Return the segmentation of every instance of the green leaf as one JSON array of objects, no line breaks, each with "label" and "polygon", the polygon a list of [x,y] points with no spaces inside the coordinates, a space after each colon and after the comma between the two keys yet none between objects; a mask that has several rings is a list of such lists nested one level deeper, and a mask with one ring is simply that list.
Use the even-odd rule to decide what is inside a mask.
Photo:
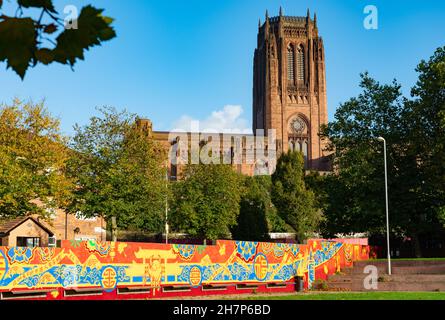
[{"label": "green leaf", "polygon": [[12,69],[23,79],[27,69],[28,68],[36,50],[37,40],[36,41],[37,34],[35,29],[33,20],[30,18],[11,18],[4,21],[0,22],[0,49],[0,61],[7,61],[7,67]]},{"label": "green leaf", "polygon": [[60,34],[57,38],[57,45],[55,49],[55,60],[61,63],[66,64],[74,65],[77,59],[84,60],[84,50],[87,50],[93,46],[100,45],[102,41],[107,41],[117,36],[114,30],[101,15],[103,9],[97,9],[89,5],[90,6],[83,7],[78,19],[78,29],[67,29]]},{"label": "green leaf", "polygon": [[36,8],[40,8],[45,9],[53,13],[57,13],[53,5],[52,0],[18,0],[18,4],[26,8],[30,8],[31,7]]}]

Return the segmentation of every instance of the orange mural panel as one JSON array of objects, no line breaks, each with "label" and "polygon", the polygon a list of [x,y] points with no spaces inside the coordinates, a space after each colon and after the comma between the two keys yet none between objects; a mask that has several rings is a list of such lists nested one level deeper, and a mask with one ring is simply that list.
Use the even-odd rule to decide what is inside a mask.
[{"label": "orange mural panel", "polygon": [[47,298],[61,299],[69,297],[66,292],[76,293],[102,291],[110,298],[116,298],[118,293],[139,292],[150,292],[150,296],[162,295],[169,290],[178,294],[185,291],[189,288],[198,290],[194,294],[206,294],[203,289],[206,285],[223,287],[232,284],[291,284],[290,288],[295,288],[295,277],[304,277],[306,287],[310,287],[313,281],[318,278],[324,278],[346,267],[351,266],[354,261],[368,258],[369,250],[367,246],[347,244],[333,241],[310,240],[304,245],[294,244],[235,241],[218,241],[213,246],[142,243],[86,242],[64,241],[61,248],[32,248],[0,247],[0,292],[47,290]]}]

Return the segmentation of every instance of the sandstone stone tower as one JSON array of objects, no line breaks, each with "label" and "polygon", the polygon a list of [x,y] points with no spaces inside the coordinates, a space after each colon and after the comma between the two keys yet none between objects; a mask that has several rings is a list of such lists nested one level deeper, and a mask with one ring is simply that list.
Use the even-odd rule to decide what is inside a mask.
[{"label": "sandstone stone tower", "polygon": [[277,149],[279,153],[290,149],[302,151],[305,156],[306,169],[328,170],[328,164],[323,151],[325,143],[318,135],[320,126],[327,123],[327,109],[324,48],[322,39],[318,34],[316,14],[312,20],[308,9],[307,17],[284,16],[281,7],[278,17],[269,17],[266,10],[266,19],[263,24],[259,23],[257,46],[254,56],[253,113],[253,129],[255,134],[257,129],[263,129],[266,136],[269,129],[276,129]]}]

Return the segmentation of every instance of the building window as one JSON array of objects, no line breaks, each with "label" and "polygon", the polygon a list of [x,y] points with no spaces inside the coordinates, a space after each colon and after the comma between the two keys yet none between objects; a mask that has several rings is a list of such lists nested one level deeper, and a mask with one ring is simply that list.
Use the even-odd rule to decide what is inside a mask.
[{"label": "building window", "polygon": [[305,141],[304,140],[302,148],[302,152],[304,157],[304,166],[306,170],[308,167],[308,143],[309,142]]},{"label": "building window", "polygon": [[170,173],[170,175],[169,180],[172,181],[176,181],[177,179],[177,165],[173,164],[171,164]]},{"label": "building window", "polygon": [[294,54],[294,50],[292,45],[290,45],[287,50],[287,65],[288,77],[288,81],[294,81],[294,65],[295,61]]},{"label": "building window", "polygon": [[39,247],[40,245],[40,238],[36,237],[17,237],[17,247]]},{"label": "building window", "polygon": [[304,81],[305,74],[304,59],[304,50],[302,46],[301,45],[298,47],[297,56],[297,69],[298,71],[297,76],[297,80],[300,81]]}]

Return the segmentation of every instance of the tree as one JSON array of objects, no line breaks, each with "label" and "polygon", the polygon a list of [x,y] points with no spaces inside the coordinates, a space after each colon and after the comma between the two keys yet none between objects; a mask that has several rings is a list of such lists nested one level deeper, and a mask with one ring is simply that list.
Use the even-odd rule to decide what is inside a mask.
[{"label": "tree", "polygon": [[326,192],[325,187],[324,189],[327,179],[327,175],[322,175],[317,171],[311,171],[307,174],[305,174],[304,179],[306,187],[310,190],[314,192],[315,198],[315,204],[317,208],[323,211],[326,206],[326,199],[328,195]]},{"label": "tree", "polygon": [[338,175],[327,179],[326,190],[328,194],[328,203],[325,213],[327,220],[327,228],[330,236],[334,232],[346,233],[367,231],[377,233],[385,232],[385,221],[383,159],[383,151],[382,144],[375,139],[379,136],[384,136],[388,144],[388,154],[389,186],[391,198],[389,203],[395,203],[395,178],[398,174],[396,162],[400,162],[398,157],[402,152],[404,146],[401,139],[404,133],[403,112],[404,100],[401,93],[399,84],[395,81],[390,85],[381,85],[366,73],[361,75],[362,79],[360,85],[364,92],[340,105],[335,114],[335,120],[325,128],[324,133],[330,140],[330,150],[334,152],[333,157],[333,163]]},{"label": "tree", "polygon": [[252,177],[245,177],[244,182],[244,186],[245,190],[241,198],[240,205],[240,213],[238,217],[237,224],[232,230],[233,239],[248,241],[264,241],[269,240],[269,232],[280,227],[279,223],[284,224],[284,222],[277,216],[276,209],[271,201],[270,192],[271,181],[269,176],[256,176]]},{"label": "tree", "polygon": [[419,74],[418,80],[411,93],[413,100],[406,104],[406,122],[410,124],[407,136],[409,143],[408,151],[412,159],[415,175],[410,174],[416,183],[412,185],[417,195],[415,204],[416,218],[411,220],[410,233],[415,240],[416,254],[420,255],[419,237],[423,234],[434,235],[443,230],[445,219],[445,92],[445,47],[437,49],[431,58],[427,61],[422,60],[416,69]]},{"label": "tree", "polygon": [[[64,24],[64,20],[60,18],[51,0],[17,0],[17,8],[14,15],[7,15],[3,1],[0,0],[0,62],[7,61],[7,68],[11,68],[23,79],[29,66],[33,67],[40,63],[46,65],[56,62],[70,65],[72,68],[78,59],[84,60],[84,51],[105,41],[110,40],[117,35],[111,25],[114,19],[102,15],[104,9],[97,9],[89,4],[82,8],[78,17],[74,17]],[[27,8],[31,13],[38,9],[40,14],[35,17],[23,15]]]},{"label": "tree", "polygon": [[102,115],[92,117],[89,124],[82,127],[75,125],[75,135],[71,143],[71,147],[73,151],[69,166],[69,173],[76,181],[77,185],[70,209],[72,213],[80,211],[86,217],[102,216],[108,223],[116,218],[117,226],[124,229],[132,228],[152,232],[160,232],[163,228],[166,195],[168,195],[165,166],[166,152],[147,132],[136,127],[136,117],[124,111],[119,112],[112,108],[98,108]]},{"label": "tree", "polygon": [[305,171],[304,170],[304,161],[302,153],[290,150],[279,157],[275,171],[272,176],[272,200],[278,211],[279,216],[296,232],[297,240],[301,242],[308,236],[310,232],[314,232],[322,220],[321,212],[316,207],[315,198],[314,193],[306,188],[304,180]]},{"label": "tree", "polygon": [[325,231],[331,235],[337,232],[369,232],[373,234],[384,234],[386,225],[385,212],[383,145],[375,139],[381,135],[387,140],[390,225],[393,236],[408,237],[413,239],[416,256],[421,256],[419,237],[426,234],[435,234],[442,229],[441,219],[444,200],[443,184],[444,180],[443,159],[444,123],[443,119],[444,101],[444,66],[445,62],[443,49],[439,49],[429,62],[422,62],[417,69],[420,73],[418,83],[412,91],[414,101],[402,97],[400,85],[395,81],[389,85],[382,85],[373,79],[366,73],[362,75],[361,85],[363,92],[340,106],[335,115],[335,120],[324,129],[324,134],[330,139],[336,173],[327,179],[325,185],[327,200],[325,211],[327,222]]},{"label": "tree", "polygon": [[269,232],[291,232],[292,230],[286,223],[278,214],[277,209],[274,204],[272,200],[272,180],[271,176],[265,175],[253,176],[254,182],[255,180],[254,188],[258,188],[259,195],[265,209],[265,213]]},{"label": "tree", "polygon": [[235,172],[230,165],[214,164],[190,164],[185,167],[182,179],[173,185],[173,192],[174,196],[171,205],[172,210],[170,224],[175,230],[185,232],[191,236],[200,238],[213,240],[221,238],[230,238],[231,234],[230,230],[237,222],[237,218],[239,214],[241,193],[241,176]]},{"label": "tree", "polygon": [[[43,209],[47,207],[65,207],[72,187],[71,181],[65,176],[66,166],[69,154],[66,144],[66,139],[60,134],[59,125],[59,120],[52,117],[42,103],[36,104],[22,102],[15,99],[11,106],[1,105],[0,110],[0,217],[6,218],[25,215],[31,213],[36,213],[47,219],[48,212]],[[41,200],[45,206],[37,206],[33,200]]]},{"label": "tree", "polygon": [[357,209],[356,198],[349,196],[351,190],[347,185],[346,181],[336,174],[331,174],[322,176],[314,172],[307,176],[305,180],[308,188],[314,192],[316,200],[316,207],[323,212],[325,219],[321,222],[320,227],[323,236],[327,238],[331,238],[336,236],[336,234],[348,234],[352,232],[363,232],[367,225],[365,220]]}]

